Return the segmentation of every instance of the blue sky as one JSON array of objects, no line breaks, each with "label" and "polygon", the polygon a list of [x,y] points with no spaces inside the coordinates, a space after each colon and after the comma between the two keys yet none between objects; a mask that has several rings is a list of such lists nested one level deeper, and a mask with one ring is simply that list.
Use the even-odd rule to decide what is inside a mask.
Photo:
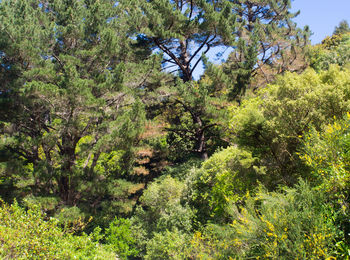
[{"label": "blue sky", "polygon": [[321,42],[327,35],[332,35],[335,27],[339,24],[341,20],[347,20],[350,24],[350,0],[293,0],[292,3],[292,10],[295,11],[300,10],[300,15],[293,20],[298,24],[299,27],[303,27],[308,24],[310,28],[313,33],[314,33],[311,37],[312,44],[316,44]]}]

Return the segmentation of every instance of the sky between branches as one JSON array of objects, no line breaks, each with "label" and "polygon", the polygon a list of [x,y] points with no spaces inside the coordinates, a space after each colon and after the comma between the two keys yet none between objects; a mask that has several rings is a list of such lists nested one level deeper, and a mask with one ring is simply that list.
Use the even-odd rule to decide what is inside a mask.
[{"label": "sky between branches", "polygon": [[[307,24],[312,32],[311,39],[311,44],[318,44],[327,36],[332,35],[335,28],[343,20],[347,20],[350,24],[350,0],[292,0],[292,11],[295,12],[300,10],[300,14],[294,20],[300,28],[304,28]],[[209,60],[215,64],[219,64],[227,58],[230,52],[230,49],[220,48],[214,48],[208,52]],[[196,80],[204,73],[202,66],[198,66],[193,75]],[[217,57],[216,53],[220,51],[224,51],[221,57]]]}]

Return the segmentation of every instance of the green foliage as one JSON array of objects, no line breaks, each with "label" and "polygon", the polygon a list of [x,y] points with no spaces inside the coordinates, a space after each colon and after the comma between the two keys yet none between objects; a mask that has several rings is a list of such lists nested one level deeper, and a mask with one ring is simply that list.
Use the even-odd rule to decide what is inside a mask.
[{"label": "green foliage", "polygon": [[12,205],[3,204],[0,209],[0,256],[5,259],[76,259],[114,259],[116,254],[106,247],[94,241],[94,237],[83,234],[82,236],[73,236],[72,234],[66,233],[59,227],[57,219],[53,218],[44,221],[45,215],[42,214],[38,208],[26,211],[19,207],[16,202]]},{"label": "green foliage", "polygon": [[350,226],[348,216],[350,211],[349,206],[349,196],[350,192],[349,187],[350,176],[349,173],[350,161],[349,150],[350,146],[349,131],[350,115],[348,112],[344,119],[335,121],[335,122],[326,126],[320,132],[313,129],[304,137],[304,147],[300,156],[305,163],[311,167],[312,171],[310,179],[319,190],[327,193],[331,204],[338,209],[339,213],[337,217],[337,222],[339,226],[339,236],[336,243],[339,255],[345,258],[350,256],[348,249],[350,244],[349,234]]},{"label": "green foliage", "polygon": [[148,231],[147,233],[151,235],[152,232],[159,232],[167,230],[171,231],[172,229],[176,228],[179,230],[187,232],[191,230],[193,214],[188,205],[182,205],[181,200],[184,187],[184,184],[169,176],[166,176],[151,183],[151,184],[144,192],[140,199],[141,205],[142,207],[137,208],[135,216],[138,222],[143,225],[144,229]]},{"label": "green foliage", "polygon": [[244,95],[247,88],[259,88],[274,80],[275,76],[286,71],[300,71],[304,69],[306,64],[304,60],[310,32],[307,26],[303,30],[297,27],[293,20],[299,13],[294,13],[290,10],[291,6],[291,1],[287,0],[259,1],[250,1],[240,0],[238,1],[233,1],[232,9],[240,23],[237,29],[237,42],[227,61],[223,64],[222,69],[226,75],[224,81],[227,85],[230,99],[240,99]]},{"label": "green foliage", "polygon": [[[165,67],[172,65],[177,68],[175,71],[179,71],[179,76],[186,82],[192,80],[192,73],[199,63],[195,57],[201,60],[201,54],[206,52],[212,47],[236,41],[234,33],[236,26],[236,18],[230,9],[232,5],[230,1],[219,1],[215,3],[208,1],[178,1],[160,0],[156,2],[142,2],[135,0],[130,1],[120,1],[121,8],[128,10],[126,19],[128,23],[131,33],[139,38],[139,41],[151,48],[157,48],[160,52],[164,53]],[[207,48],[207,51],[203,48]]]},{"label": "green foliage", "polygon": [[[150,258],[165,254],[171,256],[175,252],[177,248],[181,247],[181,238],[189,234],[192,228],[192,223],[194,215],[189,206],[181,201],[184,187],[183,183],[169,176],[165,176],[164,178],[160,178],[150,184],[148,188],[144,192],[140,199],[141,205],[136,208],[135,214],[132,219],[133,226],[132,231],[133,235],[136,239],[140,254],[144,256],[148,254]],[[157,238],[164,237],[164,245],[162,245]],[[171,241],[172,236],[177,240]]]},{"label": "green foliage", "polygon": [[136,239],[132,236],[131,231],[131,227],[132,223],[129,219],[117,218],[111,222],[108,228],[105,233],[105,239],[108,244],[112,246],[113,250],[117,252],[119,257],[126,260],[128,256],[135,256],[139,253],[135,246]]},{"label": "green foliage", "polygon": [[346,33],[349,33],[350,32],[350,28],[348,22],[346,20],[342,20],[339,24],[335,29],[333,33],[334,35],[338,35]]},{"label": "green foliage", "polygon": [[258,158],[254,158],[250,152],[242,150],[236,147],[230,147],[216,153],[208,160],[203,163],[201,168],[193,170],[192,174],[188,179],[187,196],[190,201],[192,206],[198,210],[197,215],[197,220],[203,223],[209,220],[218,223],[222,222],[227,216],[226,208],[228,204],[233,203],[242,202],[246,194],[255,187],[260,176],[264,173],[264,169],[256,166]]},{"label": "green foliage", "polygon": [[343,67],[346,66],[347,68],[350,61],[350,36],[349,32],[342,34],[336,34],[331,37],[327,37],[323,40],[321,45],[317,45],[310,48],[310,66],[317,71],[325,70],[329,69],[331,64],[336,64]]},{"label": "green foliage", "polygon": [[296,153],[301,145],[301,136],[312,127],[319,129],[336,118],[341,118],[350,108],[350,73],[347,69],[342,70],[338,67],[332,66],[329,71],[324,71],[318,74],[314,70],[309,70],[299,75],[295,73],[287,73],[278,79],[275,84],[271,85],[259,92],[256,98],[248,99],[243,102],[242,106],[232,108],[231,131],[235,137],[233,141],[252,152],[253,157],[259,157],[261,166],[265,166],[268,173],[264,181],[269,187],[273,187],[277,184],[293,184],[300,176],[309,173]]},{"label": "green foliage", "polygon": [[350,115],[348,112],[345,120],[338,120],[331,124],[326,126],[323,131],[318,132],[313,128],[305,137],[303,151],[300,156],[305,162],[308,165],[313,169],[313,175],[311,180],[314,180],[316,185],[322,185],[328,192],[340,192],[346,190],[350,179],[349,171],[350,163],[349,146],[350,148],[349,130]]},{"label": "green foliage", "polygon": [[[1,176],[5,179],[4,187],[13,188],[18,199],[29,194],[39,199],[46,197],[59,197],[62,204],[77,207],[89,215],[100,211],[107,218],[113,219],[116,213],[128,214],[136,201],[130,196],[143,187],[139,179],[131,177],[134,149],[142,132],[145,117],[144,106],[141,100],[142,86],[153,80],[144,80],[145,75],[152,76],[152,71],[160,66],[157,54],[141,61],[132,46],[136,42],[127,36],[125,22],[113,18],[118,17],[119,8],[111,1],[49,1],[44,3],[32,1],[1,1],[0,6],[0,52],[1,74],[16,75],[6,79],[6,90],[0,92],[1,109],[12,109],[12,113],[0,113],[0,149],[2,156]],[[4,92],[7,97],[3,99]]]},{"label": "green foliage", "polygon": [[190,240],[190,236],[181,232],[175,229],[171,231],[166,230],[165,232],[159,233],[155,233],[153,237],[147,244],[147,253],[143,259],[156,260],[168,259],[177,260],[186,259],[185,254],[186,243]]},{"label": "green foliage", "polygon": [[212,154],[218,147],[227,146],[227,143],[221,138],[223,131],[223,127],[227,121],[227,110],[221,108],[225,107],[225,100],[224,96],[220,95],[220,91],[212,80],[208,77],[204,77],[197,82],[189,82],[183,83],[178,81],[175,88],[176,92],[173,98],[174,104],[166,115],[171,127],[168,129],[167,140],[175,160],[180,161],[185,161],[192,155],[201,154],[203,159],[207,159],[208,154]]},{"label": "green foliage", "polygon": [[169,175],[174,178],[177,179],[184,181],[188,176],[193,168],[199,168],[203,162],[201,159],[196,158],[192,158],[190,159],[189,159],[185,162],[180,163],[165,167],[164,171],[164,175]]},{"label": "green foliage", "polygon": [[208,225],[204,231],[195,233],[190,246],[191,258],[214,259],[247,259],[251,258],[258,259],[325,259],[333,255],[335,251],[333,240],[336,236],[336,228],[332,220],[334,215],[333,210],[325,204],[326,200],[325,194],[313,189],[306,183],[301,182],[293,188],[287,188],[278,192],[271,193],[261,190],[254,197],[248,197],[245,206],[238,209],[235,205],[231,207],[232,220],[230,224],[222,226]]},{"label": "green foliage", "polygon": [[[286,71],[303,71],[308,62],[304,57],[310,31],[298,29],[293,20],[299,13],[291,13],[291,0],[195,0],[120,1],[66,0],[45,1],[0,0],[0,197],[13,205],[3,203],[0,209],[0,258],[31,259],[254,259],[318,259],[349,258],[350,238],[349,209],[350,115],[340,121],[350,110],[350,36],[348,23],[343,21],[322,44],[309,48],[311,68],[300,74]],[[219,46],[232,50],[227,62],[217,66],[207,61],[206,53]],[[198,80],[193,79],[193,71],[204,63],[205,74]],[[302,181],[300,177],[306,179],[312,186]],[[268,83],[274,83],[255,91]]]}]

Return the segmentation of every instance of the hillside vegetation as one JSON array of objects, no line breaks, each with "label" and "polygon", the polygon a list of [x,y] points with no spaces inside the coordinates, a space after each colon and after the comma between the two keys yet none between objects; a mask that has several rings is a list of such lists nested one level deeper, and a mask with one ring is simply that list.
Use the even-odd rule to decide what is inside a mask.
[{"label": "hillside vegetation", "polygon": [[[299,13],[291,13],[291,1],[284,0],[190,1],[185,0],[129,1],[89,0],[1,0],[0,8],[0,258],[7,259],[326,259],[350,259],[350,38],[350,27],[343,20],[331,35],[314,47],[309,41],[310,32],[308,28],[299,29],[293,20]],[[213,64],[213,53],[222,58],[226,50],[230,52],[227,59],[220,64]],[[204,67],[203,75],[198,75],[198,67]]]}]

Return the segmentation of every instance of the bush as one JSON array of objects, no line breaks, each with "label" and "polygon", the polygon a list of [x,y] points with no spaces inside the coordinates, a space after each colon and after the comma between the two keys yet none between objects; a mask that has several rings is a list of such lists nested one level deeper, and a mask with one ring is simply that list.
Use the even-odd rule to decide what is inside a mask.
[{"label": "bush", "polygon": [[[154,243],[163,243],[163,241],[157,241],[157,237],[162,236],[169,237],[167,232],[174,232],[181,236],[189,233],[192,228],[192,223],[194,215],[190,207],[181,201],[184,188],[184,184],[181,182],[169,176],[166,176],[151,183],[140,198],[141,205],[136,209],[135,214],[132,219],[132,226],[131,228],[141,255],[154,254],[147,251],[150,250],[161,250],[164,254],[163,249],[158,248],[156,248]],[[170,245],[173,247],[176,245]]]},{"label": "bush", "polygon": [[203,223],[209,220],[217,222],[223,221],[226,216],[225,210],[229,202],[238,202],[242,201],[245,195],[255,187],[259,178],[264,173],[264,169],[256,166],[258,159],[253,157],[250,152],[232,146],[214,154],[210,159],[204,162],[201,168],[193,170],[188,179],[187,188],[187,196],[191,204],[197,211],[197,220]]},{"label": "bush", "polygon": [[144,192],[140,199],[142,207],[139,207],[136,212],[136,217],[149,233],[156,232],[162,232],[166,230],[171,230],[174,228],[185,231],[191,231],[193,214],[189,207],[181,204],[181,199],[184,187],[183,183],[167,175],[165,178],[161,178],[153,182]]},{"label": "bush", "polygon": [[279,184],[294,185],[299,176],[306,176],[309,172],[296,153],[302,144],[300,137],[312,127],[318,130],[334,120],[334,116],[340,118],[350,110],[350,71],[331,66],[329,70],[318,73],[310,69],[299,75],[295,73],[287,73],[278,79],[276,83],[259,92],[257,97],[243,102],[242,106],[232,109],[231,130],[234,137],[232,142],[252,152],[253,157],[258,157],[261,164],[267,168],[267,173],[264,183],[270,188],[274,188]]},{"label": "bush", "polygon": [[135,247],[136,240],[132,233],[131,227],[132,223],[129,219],[115,218],[115,220],[111,223],[109,227],[106,231],[106,242],[113,247],[113,249],[117,252],[119,257],[126,260],[128,256],[136,256],[139,252]]},{"label": "bush", "polygon": [[350,61],[350,33],[346,33],[339,35],[334,35],[331,37],[326,37],[322,42],[322,44],[311,47],[310,52],[310,66],[317,71],[328,70],[333,63],[342,67],[348,65]]},{"label": "bush", "polygon": [[344,120],[338,120],[327,126],[321,131],[317,131],[313,129],[306,135],[303,141],[304,147],[300,155],[303,161],[312,168],[312,173],[309,178],[319,190],[326,193],[329,198],[330,203],[336,208],[339,213],[336,218],[339,228],[339,232],[337,242],[339,257],[348,259],[350,256],[350,222],[348,217],[350,213],[349,201],[350,191],[350,139],[350,114],[348,113]]},{"label": "bush", "polygon": [[335,213],[326,203],[326,195],[311,188],[305,182],[301,182],[294,188],[286,188],[279,192],[268,193],[262,189],[256,195],[247,199],[245,207],[239,208],[233,205],[231,209],[232,221],[227,225],[208,225],[203,232],[196,232],[190,244],[189,257],[196,259],[227,259],[231,258],[244,259],[325,259],[335,254],[334,240],[337,232],[332,220]]},{"label": "bush", "polygon": [[189,235],[181,232],[176,229],[171,231],[167,231],[160,233],[155,233],[153,237],[147,244],[147,254],[145,255],[145,259],[154,260],[158,260],[169,259],[178,260],[185,259],[185,249],[190,237]]},{"label": "bush", "polygon": [[101,245],[93,240],[97,234],[90,235],[74,236],[70,233],[66,233],[59,227],[58,222],[55,218],[51,218],[45,222],[45,216],[41,213],[39,209],[31,209],[26,211],[19,207],[16,202],[12,205],[3,204],[0,209],[0,257],[7,259],[97,259],[115,259],[116,255],[107,247]]},{"label": "bush", "polygon": [[326,126],[323,131],[317,131],[313,129],[304,137],[304,147],[300,156],[303,161],[312,168],[312,175],[310,179],[315,182],[315,184],[336,195],[346,197],[342,193],[347,191],[350,183],[350,134],[350,113],[348,113],[344,120],[338,120],[333,123]]}]

